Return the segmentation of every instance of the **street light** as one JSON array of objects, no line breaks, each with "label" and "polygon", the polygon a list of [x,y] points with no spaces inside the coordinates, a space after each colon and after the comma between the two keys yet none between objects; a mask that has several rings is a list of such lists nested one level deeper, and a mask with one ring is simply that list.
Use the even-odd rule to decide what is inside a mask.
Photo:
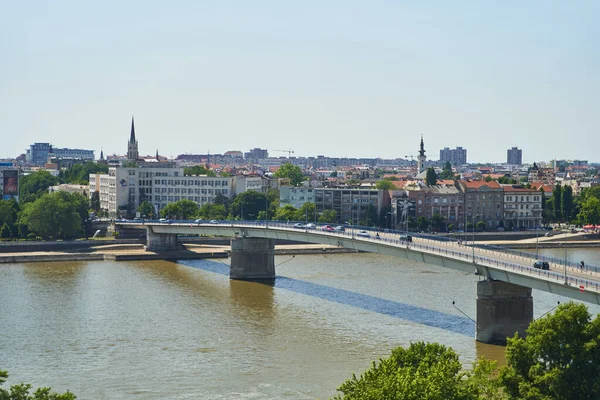
[{"label": "street light", "polygon": [[563,244],[565,251],[565,260],[564,269],[565,281],[565,285],[569,284],[568,283],[567,270],[567,248],[566,243],[563,243]]},{"label": "street light", "polygon": [[390,220],[389,229],[391,229],[393,214],[390,210],[388,213],[387,211],[386,218],[386,224],[387,222],[387,215],[391,216],[390,217]]},{"label": "street light", "polygon": [[475,262],[475,245],[474,247],[475,241],[475,220],[476,216],[479,217],[479,216],[477,213],[475,216],[475,213],[472,217],[473,223],[473,231],[472,238],[473,236],[472,243],[472,258],[474,264]]}]

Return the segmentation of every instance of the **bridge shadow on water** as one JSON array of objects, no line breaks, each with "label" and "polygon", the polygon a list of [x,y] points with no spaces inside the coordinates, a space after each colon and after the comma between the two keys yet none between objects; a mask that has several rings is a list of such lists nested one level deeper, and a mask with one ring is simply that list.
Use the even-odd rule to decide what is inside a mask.
[{"label": "bridge shadow on water", "polygon": [[[269,285],[278,289],[282,289],[346,305],[416,323],[441,329],[471,337],[475,337],[475,324],[470,319],[463,317],[395,301],[327,286],[286,277],[276,277],[275,281],[256,281],[256,283]],[[229,265],[219,262],[207,260],[183,260],[177,262],[180,264],[223,275],[229,275]]]}]

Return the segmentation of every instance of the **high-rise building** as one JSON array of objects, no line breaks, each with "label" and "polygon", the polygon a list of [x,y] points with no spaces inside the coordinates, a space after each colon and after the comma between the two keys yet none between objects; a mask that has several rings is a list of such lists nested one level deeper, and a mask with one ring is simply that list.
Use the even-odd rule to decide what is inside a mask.
[{"label": "high-rise building", "polygon": [[128,161],[133,162],[137,161],[139,157],[138,147],[138,143],[135,137],[135,134],[134,119],[132,115],[131,127],[130,138],[128,143],[128,147],[127,156]]},{"label": "high-rise building", "polygon": [[518,147],[511,147],[513,148],[507,150],[507,164],[514,165],[521,165],[522,163],[522,150],[517,148]]},{"label": "high-rise building", "polygon": [[255,148],[244,154],[244,158],[248,160],[260,160],[268,158],[268,150],[265,149]]},{"label": "high-rise building", "polygon": [[450,162],[450,164],[456,166],[463,165],[467,163],[467,150],[460,147],[456,147],[456,149],[451,149],[447,147],[440,150],[440,162],[444,163],[446,162]]},{"label": "high-rise building", "polygon": [[92,161],[95,159],[94,152],[93,150],[80,149],[60,148],[53,147],[50,143],[35,143],[29,146],[31,147],[26,151],[26,161],[33,164],[42,165],[46,163],[50,154],[59,159],[64,158],[82,159]]}]

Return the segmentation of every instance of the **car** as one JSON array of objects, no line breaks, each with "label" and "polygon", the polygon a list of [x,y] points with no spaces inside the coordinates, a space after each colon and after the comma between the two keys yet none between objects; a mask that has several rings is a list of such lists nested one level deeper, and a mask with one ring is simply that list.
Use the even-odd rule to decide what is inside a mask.
[{"label": "car", "polygon": [[305,225],[301,223],[295,223],[293,226],[293,228],[302,229],[306,228],[305,227]]},{"label": "car", "polygon": [[316,229],[316,225],[313,223],[309,223],[304,226],[305,229]]},{"label": "car", "polygon": [[328,231],[330,232],[334,230],[334,228],[329,225],[325,225],[321,227],[321,230],[324,231]]},{"label": "car", "polygon": [[209,223],[212,224],[218,224],[218,221],[216,220],[210,220]]},{"label": "car", "polygon": [[360,230],[357,234],[357,236],[362,237],[370,238],[371,236],[368,231]]},{"label": "car", "polygon": [[142,220],[143,219],[139,217],[136,217],[132,220],[135,222],[141,222]]},{"label": "car", "polygon": [[342,226],[336,226],[334,229],[334,231],[339,232],[345,232],[345,228]]},{"label": "car", "polygon": [[549,263],[544,261],[536,261],[533,266],[534,266],[534,268],[545,270],[549,270]]},{"label": "car", "polygon": [[199,224],[203,222],[201,219],[196,219],[194,222],[194,223]]},{"label": "car", "polygon": [[167,223],[170,221],[166,218],[161,218],[160,217],[159,222],[163,223]]},{"label": "car", "polygon": [[402,241],[411,242],[412,242],[412,237],[411,235],[403,234],[398,238]]}]

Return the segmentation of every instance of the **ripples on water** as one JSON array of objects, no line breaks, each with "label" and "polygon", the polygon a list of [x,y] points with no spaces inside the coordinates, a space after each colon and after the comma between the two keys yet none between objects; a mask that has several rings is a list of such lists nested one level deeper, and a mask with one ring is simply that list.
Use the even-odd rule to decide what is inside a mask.
[{"label": "ripples on water", "polygon": [[[74,392],[82,399],[281,399],[329,398],[345,379],[368,368],[373,360],[387,356],[393,348],[418,340],[437,341],[453,347],[467,366],[479,355],[502,359],[503,348],[479,344],[474,341],[474,324],[452,307],[452,300],[468,315],[475,316],[476,276],[436,267],[380,256],[353,254],[286,257],[276,257],[278,277],[272,285],[228,280],[229,266],[220,261],[150,262],[113,263],[109,262],[29,264],[0,266],[0,366],[10,371],[12,378]],[[539,316],[554,306],[558,297],[534,291],[534,313]]]}]

